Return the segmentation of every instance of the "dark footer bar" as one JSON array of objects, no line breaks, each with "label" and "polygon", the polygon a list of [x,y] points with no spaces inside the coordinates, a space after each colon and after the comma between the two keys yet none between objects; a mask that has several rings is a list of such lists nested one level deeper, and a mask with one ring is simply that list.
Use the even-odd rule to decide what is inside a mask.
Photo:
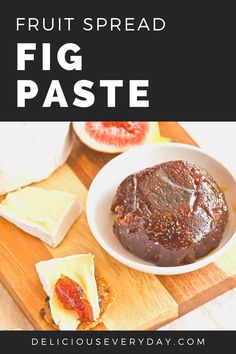
[{"label": "dark footer bar", "polygon": [[31,331],[19,331],[0,331],[1,348],[8,348],[8,352],[16,348],[19,350],[30,350],[30,353],[50,353],[54,352],[83,353],[91,353],[100,351],[103,353],[113,353],[121,351],[130,353],[139,350],[158,353],[162,352],[175,353],[180,353],[205,352],[214,349],[221,350],[223,354],[226,349],[228,354],[233,347],[236,337],[236,332],[232,331],[148,331],[144,332],[138,331],[120,331],[88,332],[73,332],[65,331],[61,332]]}]

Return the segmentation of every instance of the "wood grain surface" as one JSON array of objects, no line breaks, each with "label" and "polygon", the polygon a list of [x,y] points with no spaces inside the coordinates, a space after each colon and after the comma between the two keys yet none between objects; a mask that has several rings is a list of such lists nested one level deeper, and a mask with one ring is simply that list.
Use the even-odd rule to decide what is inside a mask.
[{"label": "wood grain surface", "polygon": [[[62,244],[55,249],[51,248],[35,238],[28,235],[0,217],[0,278],[2,282],[32,324],[37,329],[53,329],[38,315],[45,296],[35,270],[35,263],[40,260],[83,252],[91,252],[95,254],[95,263],[97,272],[103,274],[112,285],[116,294],[116,301],[104,320],[104,324],[96,329],[144,329],[157,328],[223,293],[236,285],[236,245],[215,263],[195,272],[176,276],[157,276],[145,274],[131,269],[124,266],[112,258],[101,248],[93,237],[87,224],[85,212],[81,216],[71,229]],[[95,152],[83,145],[77,138],[75,145],[66,165],[59,169],[48,179],[40,183],[43,188],[65,190],[77,194],[81,201],[85,211],[85,206],[87,191],[93,179],[97,173],[114,155]],[[196,145],[194,141],[177,122],[162,122],[160,126],[162,134],[169,137],[174,141]]]}]

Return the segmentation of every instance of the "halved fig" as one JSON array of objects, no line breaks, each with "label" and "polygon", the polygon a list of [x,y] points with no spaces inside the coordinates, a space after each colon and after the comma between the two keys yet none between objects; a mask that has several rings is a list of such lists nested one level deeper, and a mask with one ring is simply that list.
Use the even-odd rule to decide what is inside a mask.
[{"label": "halved fig", "polygon": [[157,143],[169,141],[169,139],[161,136],[158,122],[147,122],[143,121],[139,122],[129,121],[113,121],[95,122],[88,121],[90,122],[74,122],[73,125],[75,132],[84,144],[97,151],[112,153],[117,153],[122,152],[130,148],[151,143]]}]

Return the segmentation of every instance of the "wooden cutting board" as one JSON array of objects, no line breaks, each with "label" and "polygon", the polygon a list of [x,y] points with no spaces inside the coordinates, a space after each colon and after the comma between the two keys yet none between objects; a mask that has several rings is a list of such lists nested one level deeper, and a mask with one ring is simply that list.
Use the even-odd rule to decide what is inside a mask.
[{"label": "wooden cutting board", "polygon": [[[231,249],[215,263],[195,272],[176,276],[158,276],[145,274],[131,269],[121,264],[108,255],[99,245],[93,237],[88,226],[84,211],[79,219],[74,225],[62,243],[55,250],[35,238],[28,235],[0,217],[0,279],[9,292],[31,322],[35,329],[42,330],[49,330],[53,329],[40,317],[39,312],[45,297],[44,293],[35,270],[35,263],[41,260],[84,252],[92,252],[95,256],[95,264],[97,271],[103,275],[112,285],[116,294],[116,300],[106,317],[103,324],[95,329],[125,330],[146,329],[157,328],[165,324],[236,286],[236,245]],[[103,165],[115,156],[95,152],[83,145],[77,140],[71,155],[67,163],[59,169],[48,179],[38,184],[45,188],[64,190],[77,194],[82,202],[85,211],[85,207],[87,191],[92,180]],[[174,141],[197,145],[178,123],[172,122],[162,122],[161,127],[162,134],[169,137]]]}]

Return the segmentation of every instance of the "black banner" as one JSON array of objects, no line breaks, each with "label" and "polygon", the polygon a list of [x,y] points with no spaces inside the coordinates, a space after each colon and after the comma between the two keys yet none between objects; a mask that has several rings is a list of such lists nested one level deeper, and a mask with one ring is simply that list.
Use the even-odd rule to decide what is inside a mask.
[{"label": "black banner", "polygon": [[[99,2],[99,8],[91,2],[78,1],[60,2],[15,2],[13,6],[3,10],[1,21],[2,50],[1,55],[1,87],[2,95],[0,111],[2,119],[71,120],[151,120],[233,119],[236,115],[234,86],[236,77],[236,69],[235,36],[233,2],[197,1],[162,1],[135,3],[129,2],[128,9],[125,3]],[[72,43],[80,48],[77,53],[75,48],[69,46],[64,59],[62,46]],[[72,69],[74,60],[78,60],[81,55],[82,68]],[[109,88],[109,95],[107,85],[114,86]]]},{"label": "black banner", "polygon": [[105,331],[99,332],[46,332],[30,331],[26,332],[20,331],[5,331],[0,333],[1,346],[5,348],[10,352],[17,347],[25,350],[29,349],[30,353],[48,353],[55,352],[62,353],[66,352],[73,353],[93,353],[98,352],[109,353],[124,352],[135,353],[138,351],[153,353],[203,353],[215,349],[223,352],[227,346],[227,352],[231,353],[230,348],[234,348],[235,332],[231,331],[155,331],[138,332],[140,331],[130,332]]}]

